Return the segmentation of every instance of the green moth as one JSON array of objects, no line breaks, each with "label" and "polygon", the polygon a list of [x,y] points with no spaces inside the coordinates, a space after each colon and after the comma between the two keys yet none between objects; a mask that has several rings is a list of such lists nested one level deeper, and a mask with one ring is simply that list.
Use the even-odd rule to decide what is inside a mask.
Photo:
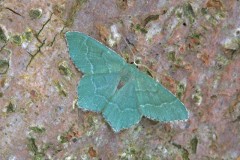
[{"label": "green moth", "polygon": [[69,50],[70,57],[77,68],[84,73],[77,87],[78,99],[77,105],[84,110],[96,112],[101,112],[103,116],[115,132],[117,132],[130,127],[136,124],[140,121],[142,116],[144,116],[150,119],[165,122],[177,120],[184,120],[188,119],[188,112],[185,106],[170,92],[160,84],[150,77],[137,69],[135,65],[129,64],[115,52],[96,40],[83,33],[77,32],[66,32],[66,38]]}]

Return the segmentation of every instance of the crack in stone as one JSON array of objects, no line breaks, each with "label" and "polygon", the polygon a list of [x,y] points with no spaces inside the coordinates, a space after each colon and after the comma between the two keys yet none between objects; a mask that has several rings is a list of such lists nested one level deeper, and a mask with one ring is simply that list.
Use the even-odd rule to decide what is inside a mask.
[{"label": "crack in stone", "polygon": [[27,70],[28,67],[36,56],[37,56],[37,54],[41,53],[41,48],[44,46],[46,39],[44,39],[40,46],[38,48],[36,53],[34,54],[29,53],[31,52],[27,52],[30,56],[31,58],[28,63],[26,67]]},{"label": "crack in stone", "polygon": [[10,11],[15,14],[24,18],[24,16],[23,16],[19,13],[8,7],[6,7],[4,8]]},{"label": "crack in stone", "polygon": [[52,17],[53,13],[52,12],[49,18],[42,26],[42,27],[36,35],[38,37],[44,28],[50,21]]}]

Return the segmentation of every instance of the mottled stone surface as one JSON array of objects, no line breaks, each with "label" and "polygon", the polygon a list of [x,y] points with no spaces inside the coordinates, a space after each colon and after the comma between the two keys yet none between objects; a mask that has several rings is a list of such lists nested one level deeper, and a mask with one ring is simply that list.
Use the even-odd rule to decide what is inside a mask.
[{"label": "mottled stone surface", "polygon": [[[0,0],[0,143],[0,159],[18,160],[33,159],[100,159],[104,160],[113,159],[174,159],[178,160],[197,159],[210,160],[214,159],[239,160],[240,156],[240,20],[240,0],[197,0],[193,1],[181,0],[67,0],[32,1],[26,0]],[[140,67],[141,71],[146,71],[179,97],[189,110],[191,116],[187,122],[178,122],[165,124],[144,119],[137,125],[116,135],[99,114],[78,110],[75,104],[77,98],[76,87],[81,75],[74,66],[69,57],[64,36],[65,32],[74,30],[83,32],[97,39],[115,50],[131,64],[134,60],[147,67]]]}]

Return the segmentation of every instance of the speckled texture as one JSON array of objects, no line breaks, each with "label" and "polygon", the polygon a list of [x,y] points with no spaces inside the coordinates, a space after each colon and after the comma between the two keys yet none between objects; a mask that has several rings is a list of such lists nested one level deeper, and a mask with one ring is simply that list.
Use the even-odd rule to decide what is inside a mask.
[{"label": "speckled texture", "polygon": [[[33,159],[100,159],[104,160],[113,159],[184,159],[201,159],[206,160],[217,159],[231,160],[240,159],[240,33],[240,2],[236,0],[197,0],[193,1],[175,0],[151,0],[147,1],[121,0],[51,0],[47,1],[9,0],[0,0],[0,122],[0,159],[18,160]],[[74,30],[83,32],[97,39],[115,50],[131,64],[134,60],[142,65],[141,70],[147,72],[178,96],[190,111],[190,119],[186,122],[170,123],[164,124],[144,119],[137,125],[116,135],[99,114],[78,110],[76,104],[76,86],[82,74],[75,68],[69,57],[64,36],[65,32]]]}]

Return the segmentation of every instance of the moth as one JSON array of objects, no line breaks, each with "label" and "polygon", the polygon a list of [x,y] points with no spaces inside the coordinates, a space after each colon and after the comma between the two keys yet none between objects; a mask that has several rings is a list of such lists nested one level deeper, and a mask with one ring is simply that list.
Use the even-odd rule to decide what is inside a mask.
[{"label": "moth", "polygon": [[68,46],[70,57],[77,68],[84,74],[80,81],[79,81],[77,89],[78,99],[77,103],[79,107],[84,110],[102,113],[103,117],[109,124],[116,133],[124,129],[129,128],[139,122],[143,116],[153,120],[167,122],[177,120],[184,120],[188,119],[188,112],[183,103],[159,83],[146,74],[138,70],[136,66],[132,64],[128,64],[125,60],[114,51],[110,49],[98,41],[81,32],[67,32],[65,36]]}]

